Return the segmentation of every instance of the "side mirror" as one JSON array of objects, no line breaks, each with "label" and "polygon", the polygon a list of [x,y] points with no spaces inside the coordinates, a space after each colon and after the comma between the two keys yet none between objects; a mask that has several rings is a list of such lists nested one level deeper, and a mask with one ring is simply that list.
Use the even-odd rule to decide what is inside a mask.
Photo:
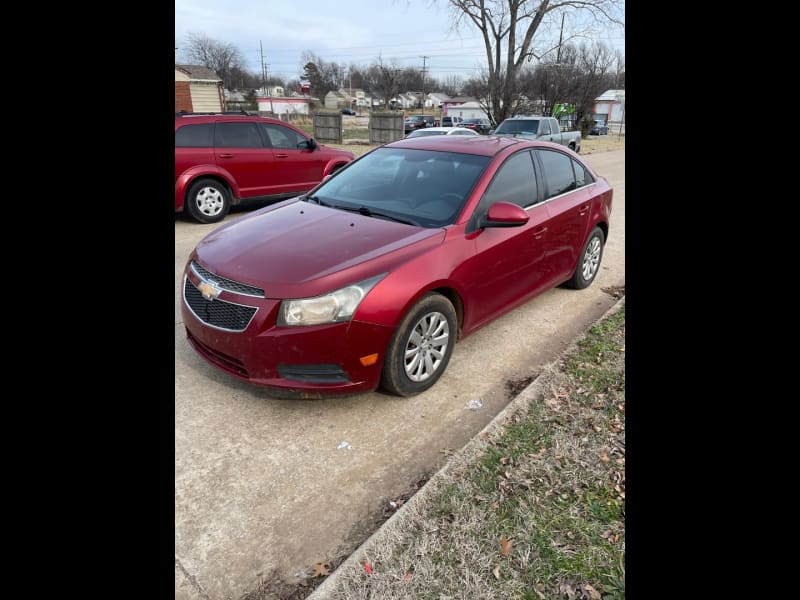
[{"label": "side mirror", "polygon": [[481,227],[514,227],[521,226],[527,223],[529,219],[528,213],[518,205],[509,202],[499,201],[491,205],[484,219],[482,219]]},{"label": "side mirror", "polygon": [[317,148],[317,144],[313,137],[308,139],[308,140],[300,142],[297,145],[298,148],[302,150],[307,149],[312,151]]}]

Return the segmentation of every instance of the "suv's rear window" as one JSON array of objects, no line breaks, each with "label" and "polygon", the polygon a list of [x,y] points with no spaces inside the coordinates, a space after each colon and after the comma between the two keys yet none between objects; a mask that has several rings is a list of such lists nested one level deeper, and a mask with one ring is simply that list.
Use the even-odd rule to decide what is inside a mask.
[{"label": "suv's rear window", "polygon": [[212,147],[212,141],[213,124],[207,123],[205,124],[188,124],[183,126],[176,130],[175,135],[175,147]]}]

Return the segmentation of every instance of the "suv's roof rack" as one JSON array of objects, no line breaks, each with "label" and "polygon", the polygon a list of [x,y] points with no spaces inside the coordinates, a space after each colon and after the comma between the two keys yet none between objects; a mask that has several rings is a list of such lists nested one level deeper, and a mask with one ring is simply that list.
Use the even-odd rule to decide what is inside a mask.
[{"label": "suv's roof rack", "polygon": [[236,111],[223,111],[201,112],[192,112],[184,110],[176,111],[175,115],[178,117],[193,115],[234,115],[255,116],[243,109]]}]

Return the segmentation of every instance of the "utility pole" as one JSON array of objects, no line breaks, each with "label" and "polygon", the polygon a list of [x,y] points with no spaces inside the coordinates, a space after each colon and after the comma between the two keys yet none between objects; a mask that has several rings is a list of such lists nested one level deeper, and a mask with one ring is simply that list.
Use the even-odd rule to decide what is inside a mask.
[{"label": "utility pole", "polygon": [[426,59],[429,57],[424,55],[420,57],[423,58],[422,79],[422,115],[424,118],[425,100],[425,85]]},{"label": "utility pole", "polygon": [[267,67],[269,66],[264,63],[263,46],[262,42],[260,40],[260,49],[262,72],[262,80],[264,89],[268,96],[270,101],[270,112],[274,115],[274,107],[273,107],[271,95],[267,87]]}]

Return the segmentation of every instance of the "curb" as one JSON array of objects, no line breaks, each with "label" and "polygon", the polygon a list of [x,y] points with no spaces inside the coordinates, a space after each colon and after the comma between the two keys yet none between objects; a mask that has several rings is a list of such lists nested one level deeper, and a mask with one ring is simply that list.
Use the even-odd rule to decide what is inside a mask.
[{"label": "curb", "polygon": [[[585,337],[585,332],[576,338],[560,353],[556,357],[541,368],[540,375],[524,389],[462,448],[455,453],[427,482],[368,538],[357,548],[308,596],[305,600],[333,600],[339,574],[360,568],[360,563],[369,553],[371,549],[381,542],[386,535],[398,523],[414,513],[414,509],[421,500],[437,492],[444,475],[479,454],[487,444],[479,438],[483,435],[501,427],[508,417],[521,407],[526,405],[540,393],[547,384],[547,377],[540,376],[556,366],[564,356],[575,350],[579,341]],[[601,316],[589,328],[603,321],[620,310],[625,301],[624,295]]]}]

